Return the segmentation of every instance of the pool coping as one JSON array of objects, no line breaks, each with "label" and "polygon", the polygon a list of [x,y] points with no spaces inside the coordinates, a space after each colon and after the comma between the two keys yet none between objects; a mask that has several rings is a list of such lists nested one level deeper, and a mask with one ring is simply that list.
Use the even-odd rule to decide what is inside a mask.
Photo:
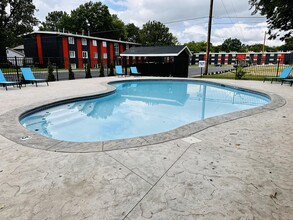
[{"label": "pool coping", "polygon": [[[92,93],[81,96],[75,96],[59,99],[53,99],[49,101],[39,102],[26,106],[14,109],[0,115],[0,134],[6,138],[16,143],[27,147],[55,152],[78,153],[85,153],[109,151],[129,148],[142,147],[148,145],[153,145],[190,136],[211,127],[224,123],[238,119],[273,110],[283,106],[286,104],[286,100],[277,94],[258,90],[254,90],[243,87],[234,86],[226,83],[225,84],[203,80],[180,78],[159,78],[141,79],[137,78],[125,79],[126,78],[100,83],[106,87],[106,89],[98,93]],[[150,80],[158,80],[195,81],[207,83],[230,88],[234,88],[266,96],[271,99],[271,102],[263,106],[217,116],[194,122],[166,132],[146,136],[124,139],[104,141],[94,142],[71,142],[58,140],[39,135],[25,128],[20,124],[19,119],[30,112],[60,104],[83,99],[89,99],[95,97],[101,97],[115,92],[115,88],[110,84],[117,82],[136,81],[141,80],[145,81]]]}]

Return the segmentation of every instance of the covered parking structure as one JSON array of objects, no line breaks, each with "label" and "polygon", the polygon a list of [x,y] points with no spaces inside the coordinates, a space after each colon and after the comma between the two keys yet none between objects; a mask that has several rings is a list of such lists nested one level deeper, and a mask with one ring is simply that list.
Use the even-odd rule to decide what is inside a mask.
[{"label": "covered parking structure", "polygon": [[132,47],[119,55],[122,57],[128,57],[128,61],[126,65],[122,65],[125,67],[132,66],[136,66],[138,70],[142,75],[147,76],[165,76],[184,77],[188,77],[188,67],[190,60],[191,53],[187,46],[163,46],[141,47]]}]

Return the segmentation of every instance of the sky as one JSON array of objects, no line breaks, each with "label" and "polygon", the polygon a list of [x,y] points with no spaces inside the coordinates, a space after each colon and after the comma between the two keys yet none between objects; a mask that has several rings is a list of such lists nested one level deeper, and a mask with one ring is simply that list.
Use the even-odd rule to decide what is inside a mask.
[{"label": "sky", "polygon": [[[210,4],[210,0],[120,0],[100,0],[105,5],[107,5],[111,14],[116,14],[125,24],[132,23],[141,28],[143,24],[153,20],[158,21],[167,26],[172,34],[177,37],[178,41],[182,44],[192,41],[198,42],[201,41],[207,41],[207,36],[208,20]],[[225,39],[230,38],[238,38],[243,44],[254,44],[258,43],[262,44],[264,40],[265,31],[268,31],[267,27],[266,18],[259,15],[259,14],[252,16],[248,0],[214,0],[212,29],[211,38],[212,45],[217,45],[222,44]],[[90,0],[70,0],[70,4],[68,0],[32,0],[38,10],[35,15],[40,21],[44,21],[48,13],[54,11],[65,11],[69,13],[80,5]],[[279,40],[270,40],[266,39],[266,45],[271,46],[278,46],[284,44]]]}]

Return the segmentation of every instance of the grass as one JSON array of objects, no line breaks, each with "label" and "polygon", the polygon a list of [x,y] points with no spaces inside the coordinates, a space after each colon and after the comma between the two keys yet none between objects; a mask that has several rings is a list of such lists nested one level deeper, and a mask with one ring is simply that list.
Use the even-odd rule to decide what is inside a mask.
[{"label": "grass", "polygon": [[[252,66],[244,68],[244,69],[247,73],[242,77],[242,80],[262,80],[266,77],[275,76],[277,75],[277,69],[278,71],[278,76],[286,66],[279,66],[279,71],[277,65],[268,65],[266,66]],[[235,75],[236,71],[235,70],[233,71],[220,74],[206,75],[202,77],[204,78],[208,78],[227,79],[235,79]]]}]

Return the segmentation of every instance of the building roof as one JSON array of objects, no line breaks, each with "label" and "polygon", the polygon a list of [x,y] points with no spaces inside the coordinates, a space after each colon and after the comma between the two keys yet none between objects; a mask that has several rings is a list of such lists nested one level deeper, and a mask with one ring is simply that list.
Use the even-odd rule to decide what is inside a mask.
[{"label": "building roof", "polygon": [[184,51],[190,56],[192,55],[190,51],[187,46],[182,45],[180,46],[163,46],[139,47],[132,47],[129,49],[120,54],[120,56],[134,56],[157,57],[176,56],[177,56]]},{"label": "building roof", "polygon": [[112,39],[103,38],[90,36],[86,35],[82,35],[70,33],[61,32],[45,31],[32,31],[34,32],[27,33],[22,36],[26,36],[36,34],[48,34],[61,36],[76,37],[84,38],[89,39],[104,41],[120,43],[130,44],[135,45],[140,45],[142,44],[132,42],[116,40]]}]

